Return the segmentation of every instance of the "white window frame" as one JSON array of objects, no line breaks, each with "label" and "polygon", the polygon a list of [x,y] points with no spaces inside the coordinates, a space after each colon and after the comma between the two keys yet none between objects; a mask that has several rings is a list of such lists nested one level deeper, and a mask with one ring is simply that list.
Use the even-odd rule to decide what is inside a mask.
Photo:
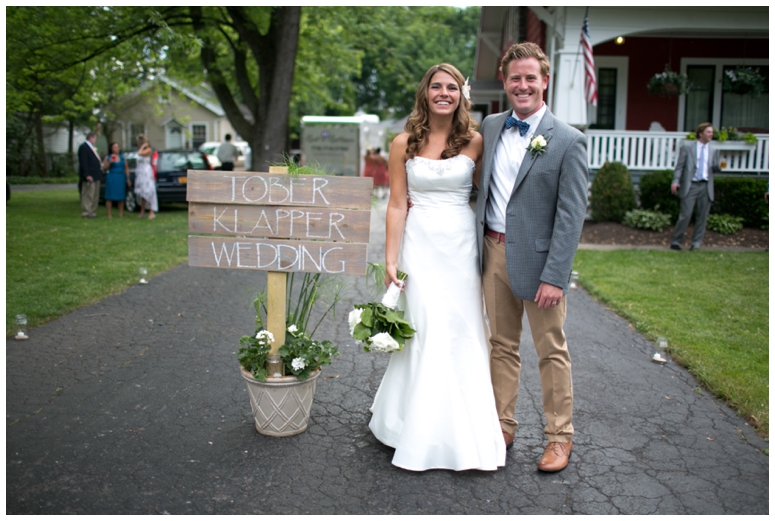
[{"label": "white window frame", "polygon": [[[722,99],[722,81],[723,67],[729,65],[764,66],[769,66],[769,59],[750,59],[739,57],[733,57],[731,58],[682,58],[680,65],[680,73],[686,74],[688,66],[703,65],[715,65],[715,70],[714,81],[717,87],[714,89],[714,93],[711,124],[716,128],[720,128],[721,109]],[[682,94],[679,98],[678,117],[678,131],[682,132],[686,131],[685,124],[686,96]]]},{"label": "white window frame", "polygon": [[194,148],[193,143],[193,126],[197,125],[201,125],[205,127],[205,142],[211,141],[210,122],[204,121],[197,121],[189,123],[188,131],[190,136],[191,141],[190,146],[192,149]]},{"label": "white window frame", "polygon": [[[615,68],[617,71],[617,80],[616,101],[615,124],[614,130],[626,130],[627,110],[628,74],[629,62],[629,57],[625,56],[594,56],[596,78],[599,78],[599,68]],[[588,104],[589,123],[595,123],[597,120],[597,107]]]}]

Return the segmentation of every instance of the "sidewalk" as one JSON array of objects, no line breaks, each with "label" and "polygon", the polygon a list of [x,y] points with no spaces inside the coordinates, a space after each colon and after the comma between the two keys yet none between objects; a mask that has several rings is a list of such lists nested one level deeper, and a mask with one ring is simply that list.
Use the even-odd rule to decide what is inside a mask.
[{"label": "sidewalk", "polygon": [[[239,337],[254,330],[250,295],[265,285],[265,272],[191,268],[185,265],[31,331],[29,341],[6,341],[6,514],[768,514],[769,475],[768,444],[731,410],[707,394],[689,373],[670,360],[664,367],[650,362],[655,347],[581,289],[570,292],[566,330],[574,363],[575,417],[576,437],[569,467],[557,475],[540,473],[535,468],[543,449],[543,418],[536,356],[529,330],[523,336],[523,380],[517,412],[520,428],[505,468],[493,473],[437,471],[413,473],[391,466],[392,451],[375,440],[368,429],[369,408],[388,361],[385,355],[363,352],[349,336],[345,305],[317,336],[334,340],[342,353],[318,380],[310,427],[302,435],[281,439],[260,436],[253,427],[248,399],[235,356]],[[372,261],[384,260],[384,220],[374,214],[369,255]],[[368,300],[364,278],[349,278],[348,299],[357,302]]]}]

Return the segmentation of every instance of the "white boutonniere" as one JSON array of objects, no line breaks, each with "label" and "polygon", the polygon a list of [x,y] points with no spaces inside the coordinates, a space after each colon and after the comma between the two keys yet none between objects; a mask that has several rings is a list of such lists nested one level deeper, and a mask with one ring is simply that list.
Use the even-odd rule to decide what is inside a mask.
[{"label": "white boutonniere", "polygon": [[469,84],[469,80],[467,77],[464,84],[462,87],[462,93],[466,100],[470,100],[470,93],[471,87]]},{"label": "white boutonniere", "polygon": [[527,150],[531,152],[533,156],[544,153],[547,145],[546,139],[541,135],[537,135],[531,140]]}]

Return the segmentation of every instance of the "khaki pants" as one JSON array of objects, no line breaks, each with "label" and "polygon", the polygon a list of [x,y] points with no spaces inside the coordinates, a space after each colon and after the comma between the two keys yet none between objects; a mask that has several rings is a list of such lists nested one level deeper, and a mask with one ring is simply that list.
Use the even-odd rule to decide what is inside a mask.
[{"label": "khaki pants", "polygon": [[100,181],[95,181],[91,183],[85,182],[82,184],[81,197],[81,201],[82,217],[96,217],[96,210],[99,203],[100,185]]},{"label": "khaki pants", "polygon": [[513,419],[518,396],[521,361],[519,350],[522,328],[523,310],[527,315],[539,360],[543,407],[547,423],[544,431],[549,441],[570,442],[573,436],[572,415],[573,394],[571,372],[571,362],[563,327],[566,316],[566,300],[564,296],[559,305],[548,309],[539,309],[534,301],[516,299],[511,290],[506,266],[505,245],[492,237],[484,236],[482,288],[491,329],[491,376],[495,399],[502,430],[514,434],[519,424]]}]

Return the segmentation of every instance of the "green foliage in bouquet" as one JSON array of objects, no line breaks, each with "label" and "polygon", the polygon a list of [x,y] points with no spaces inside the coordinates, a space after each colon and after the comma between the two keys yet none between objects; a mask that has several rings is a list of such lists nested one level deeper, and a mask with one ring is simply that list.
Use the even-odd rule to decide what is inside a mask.
[{"label": "green foliage in bouquet", "polygon": [[709,214],[707,222],[707,228],[712,231],[726,235],[735,233],[739,231],[743,228],[743,218],[739,217],[735,217],[727,214]]},{"label": "green foliage in bouquet", "polygon": [[387,333],[399,346],[399,350],[405,345],[406,341],[412,337],[416,332],[404,318],[404,312],[391,309],[380,303],[371,303],[353,306],[362,311],[360,318],[360,323],[356,325],[352,337],[364,343],[363,349],[367,352],[371,351],[372,338],[380,333]]},{"label": "green foliage in bouquet", "polygon": [[[416,332],[404,318],[404,312],[387,306],[381,302],[372,302],[365,304],[355,304],[349,318],[352,338],[364,343],[364,351],[369,352],[373,349],[385,352],[391,352],[395,350],[401,350],[405,344]],[[377,264],[371,264],[369,270],[374,284],[378,286],[380,277],[384,281],[384,266]],[[396,274],[401,282],[406,280],[407,274],[399,270]]]},{"label": "green foliage in bouquet", "polygon": [[670,215],[665,214],[655,211],[636,209],[626,213],[623,220],[624,225],[634,228],[650,230],[661,232],[665,228],[670,225],[671,221]]}]

